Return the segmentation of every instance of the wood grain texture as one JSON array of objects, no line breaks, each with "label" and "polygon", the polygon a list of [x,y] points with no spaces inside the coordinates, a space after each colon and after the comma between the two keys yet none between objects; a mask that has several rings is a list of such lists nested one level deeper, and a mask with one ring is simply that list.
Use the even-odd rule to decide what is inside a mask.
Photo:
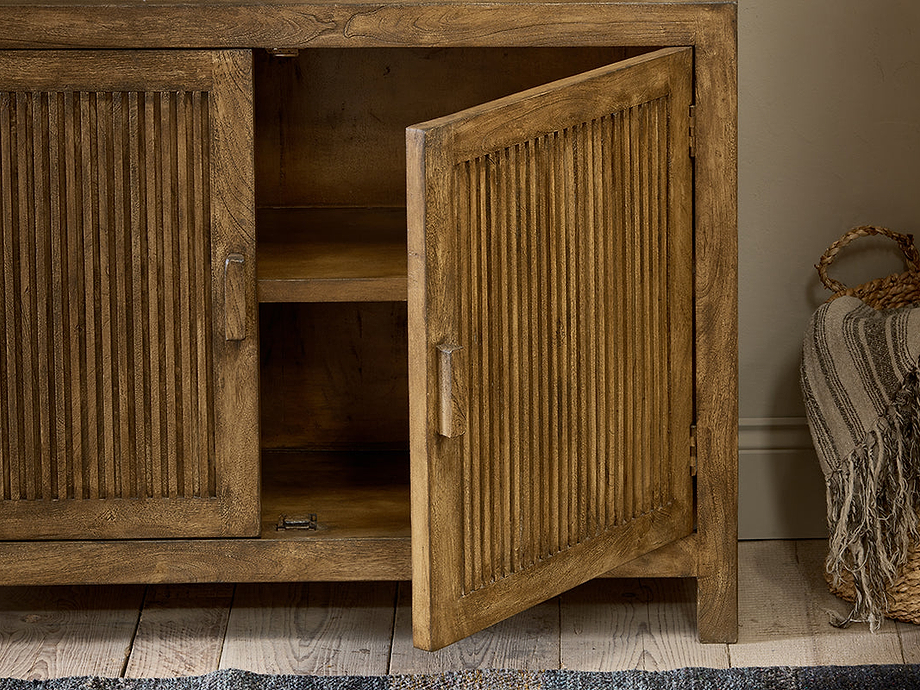
[{"label": "wood grain texture", "polygon": [[245,283],[245,258],[242,254],[232,253],[226,257],[224,264],[224,335],[226,340],[243,340],[246,336],[246,295],[247,291]]},{"label": "wood grain texture", "polygon": [[645,579],[595,580],[560,596],[562,616],[561,649],[561,663],[563,667],[578,670],[614,670],[639,669],[653,671],[696,666],[723,668],[729,665],[728,647],[724,645],[702,645],[697,638],[695,612],[695,594],[692,579]]},{"label": "wood grain texture", "polygon": [[845,630],[830,627],[829,610],[845,616],[850,605],[830,594],[823,579],[823,561],[826,554],[826,541],[817,540],[800,542],[750,542],[744,544],[739,581],[740,593],[740,633],[738,643],[730,647],[732,666],[781,665],[845,665],[867,663],[902,663],[901,645],[895,624],[886,622],[878,634],[870,633],[867,626],[855,625]]},{"label": "wood grain texture", "polygon": [[650,591],[649,620],[649,633],[645,643],[645,670],[662,670],[687,667],[725,668],[729,666],[729,646],[720,644],[705,644],[698,638],[696,588],[693,579],[673,579],[642,580]]},{"label": "wood grain texture", "polygon": [[[392,214],[405,207],[406,187],[405,127],[626,58],[634,51],[618,48],[559,48],[497,47],[472,49],[460,48],[369,48],[356,46],[348,50],[304,50],[294,59],[278,59],[257,51],[254,57],[258,98],[256,104],[256,168],[259,181],[258,202],[261,207],[319,207],[334,213],[338,207],[361,207],[365,212],[389,208]],[[302,227],[295,223],[290,234],[298,237]],[[272,230],[271,218],[268,227],[260,223],[260,243],[263,229]],[[405,223],[403,219],[400,238],[405,242]],[[405,271],[405,251],[401,271]],[[276,211],[266,208],[270,217]]]},{"label": "wood grain texture", "polygon": [[392,637],[396,583],[334,583],[313,583],[266,586],[240,585],[234,602],[221,661],[221,668],[235,668],[268,674],[365,675],[384,675],[388,671],[389,641]]},{"label": "wood grain texture", "polygon": [[[411,574],[409,537],[393,537],[394,528],[405,532],[407,523],[393,518],[405,514],[405,508],[394,510],[398,504],[387,502],[387,494],[399,491],[392,483],[381,493],[367,489],[372,496],[371,502],[384,507],[382,521],[391,536],[360,535],[354,528],[378,523],[373,512],[358,510],[349,539],[326,539],[302,538],[276,531],[277,513],[293,508],[300,510],[315,503],[298,500],[298,491],[266,497],[264,516],[266,530],[261,539],[176,541],[0,542],[0,558],[4,563],[4,582],[9,585],[87,583],[274,582],[297,581],[306,577],[327,580],[410,580]],[[686,577],[691,575],[687,553],[694,554],[693,541],[683,540],[676,556],[665,547],[612,571],[619,577],[653,576],[668,577]],[[48,568],[48,552],[71,564],[67,569]],[[346,495],[360,496],[363,490],[359,486],[347,488]]]},{"label": "wood grain texture", "polygon": [[[327,540],[389,538],[406,540],[410,535],[409,512],[409,480],[408,453],[404,451],[388,452],[381,451],[329,452],[318,451],[270,452],[263,453],[263,470],[262,533],[265,538],[299,540],[309,538]],[[278,531],[276,527],[281,515],[295,516],[316,514],[317,528],[312,534],[299,530]]]},{"label": "wood grain texture", "polygon": [[439,433],[443,436],[450,438],[462,435],[466,429],[466,422],[465,418],[466,406],[465,380],[461,372],[465,370],[463,348],[452,344],[443,344],[438,347],[439,364],[438,368],[439,404]]},{"label": "wood grain texture", "polygon": [[476,669],[488,669],[539,670],[559,667],[559,600],[555,599],[544,602],[436,652],[421,651],[413,646],[411,612],[411,584],[400,583],[390,663],[389,674],[438,674],[453,671]]},{"label": "wood grain texture", "polygon": [[701,639],[713,642],[733,642],[738,635],[737,544],[738,429],[737,182],[737,46],[736,7],[728,5],[711,8],[700,34],[695,52],[696,76],[695,132],[697,141],[694,168],[695,241],[696,405],[698,442],[697,525],[699,537],[698,621]]},{"label": "wood grain texture", "polygon": [[4,677],[39,679],[91,675],[118,677],[122,674],[142,606],[144,587],[29,587],[0,587],[0,673]]},{"label": "wood grain texture", "polygon": [[648,613],[645,607],[647,595],[638,579],[625,578],[612,580],[593,580],[560,596],[561,620],[560,662],[562,667],[577,670],[593,669],[606,671],[644,668],[644,644],[643,633],[647,631]]},{"label": "wood grain texture", "polygon": [[[337,540],[274,538],[178,540],[147,540],[36,542],[0,542],[0,556],[4,563],[4,585],[46,584],[51,585],[76,583],[99,584],[245,582],[292,582],[313,579],[320,581],[405,580],[411,578],[410,538],[368,537]],[[49,567],[49,554],[68,564],[67,568]]]},{"label": "wood grain texture", "polygon": [[[797,658],[807,665],[849,657],[868,663],[916,663],[915,626],[888,623],[880,635],[871,635],[863,625],[843,632],[828,625],[824,607],[846,607],[826,592],[816,560],[822,558],[826,542],[743,542],[739,545],[744,599],[742,641],[739,645],[698,645],[694,638],[692,580],[627,579],[595,581],[435,654],[411,649],[409,586],[401,584],[399,597],[389,603],[395,616],[395,631],[363,636],[366,653],[339,656],[342,673],[360,674],[368,657],[389,656],[390,673],[436,673],[453,668],[560,668],[566,669],[593,671],[682,664],[723,665],[727,649],[736,668],[754,658],[767,665],[783,665]],[[50,668],[107,668],[112,660],[125,661],[124,643],[110,620],[117,609],[136,625],[144,588],[86,587],[17,587],[0,589],[0,677],[28,677],[36,658],[44,659],[43,673]],[[155,662],[148,653],[160,645],[171,650],[178,638],[173,635],[184,619],[195,629],[204,621],[228,616],[231,607],[224,586],[212,591],[210,587],[190,587],[150,588],[128,664],[142,652],[154,664],[170,664],[168,657]],[[179,645],[190,676],[214,670],[213,636],[207,633],[202,644]],[[814,586],[814,600],[799,606],[775,595],[780,577],[784,590],[800,592]],[[268,602],[293,601],[293,597],[278,594],[271,584],[265,593],[251,597]],[[260,637],[260,645],[291,647],[291,636]],[[161,623],[169,632],[161,636],[145,634],[145,620]],[[374,586],[355,584],[355,596],[373,595]],[[319,639],[327,629],[333,637],[344,634],[333,624],[318,627]],[[314,647],[336,647],[335,641],[310,638]],[[269,651],[263,656],[284,658],[290,651]],[[824,653],[789,653],[795,646]],[[756,655],[749,654],[752,642],[761,648]],[[877,638],[893,638],[880,645]],[[802,561],[795,567],[797,551]],[[561,619],[561,631],[553,622]]]},{"label": "wood grain texture", "polygon": [[696,576],[697,556],[697,535],[694,533],[682,539],[674,541],[656,550],[620,565],[603,576],[608,577],[636,578],[641,577],[664,577],[687,578]]},{"label": "wood grain texture", "polygon": [[209,585],[156,585],[147,588],[140,619],[124,673],[125,678],[152,678],[179,677],[204,674],[218,669],[235,586],[224,584]]},{"label": "wood grain texture", "polygon": [[262,304],[260,308],[262,444],[265,448],[405,450],[408,446],[408,408],[406,303],[393,302],[363,302],[355,303]]},{"label": "wood grain texture", "polygon": [[896,626],[901,643],[901,648],[904,663],[911,664],[920,664],[920,626],[897,621]]},{"label": "wood grain texture", "polygon": [[325,302],[406,301],[406,225],[404,208],[288,208],[283,209],[263,209],[259,212],[258,289],[260,302]]},{"label": "wood grain texture", "polygon": [[[410,287],[410,397],[413,442],[415,543],[421,552],[413,581],[430,578],[442,598],[416,602],[416,607],[458,606],[459,628],[468,633],[483,624],[517,609],[493,593],[511,594],[515,579],[532,603],[603,572],[571,571],[572,580],[560,578],[549,562],[562,555],[601,566],[584,554],[606,549],[606,562],[615,565],[691,532],[689,445],[691,413],[690,180],[688,134],[691,64],[689,51],[660,51],[409,128],[409,215]],[[437,399],[437,347],[456,342],[464,350],[467,433],[452,442],[436,439],[439,410],[424,408],[424,400]],[[419,644],[430,633],[443,643],[457,633],[426,631],[427,615],[418,622]],[[616,551],[614,544],[631,543],[626,553]]]},{"label": "wood grain texture", "polygon": [[[238,0],[89,0],[85,2],[1,0],[0,48],[147,48],[232,47],[350,48],[346,51],[308,50],[292,61],[258,55],[254,113],[248,53],[226,52],[215,80],[228,89],[209,98],[226,117],[209,130],[215,141],[230,142],[207,162],[233,175],[213,177],[211,215],[239,231],[240,244],[218,231],[212,238],[212,338],[224,339],[225,303],[217,272],[230,252],[247,256],[244,331],[256,333],[254,241],[252,151],[256,149],[260,203],[402,205],[404,190],[402,127],[639,52],[605,46],[693,46],[697,106],[696,227],[692,242],[670,246],[677,254],[696,255],[696,409],[699,415],[698,535],[670,551],[619,567],[629,575],[646,566],[671,574],[698,575],[699,633],[708,640],[732,640],[737,626],[736,483],[737,355],[735,3],[659,0],[544,2],[311,3]],[[260,336],[275,356],[264,359],[263,418],[271,421],[270,445],[405,446],[405,329],[398,313],[362,324],[363,308],[300,318],[314,306],[264,305]],[[409,545],[402,538],[323,545],[295,540],[168,542],[53,542],[44,547],[15,541],[0,544],[13,582],[251,578],[356,577],[354,561],[371,577],[407,577]],[[151,470],[152,480],[179,496],[209,475],[208,488],[226,495],[257,534],[258,411],[255,337],[240,342],[228,358],[207,360],[204,338],[171,341],[164,326],[196,302],[179,291],[148,340],[116,337],[113,327],[81,336],[104,358],[131,363],[162,349],[164,368],[190,365],[203,355],[215,374],[215,454],[184,469],[170,472],[171,448],[197,431],[161,432],[149,445],[170,461]],[[57,358],[51,348],[27,348],[0,374],[31,378],[29,390],[12,402],[33,411],[26,428],[18,411],[0,410],[0,435],[30,444],[48,435],[53,453],[66,457],[66,437],[56,432],[54,419],[85,416],[113,448],[131,446],[130,428],[117,415],[145,384],[143,368],[120,366],[92,381],[97,404],[86,407],[53,383],[84,361],[78,347]],[[473,519],[487,504],[466,494],[468,544],[488,544],[479,561],[465,560],[462,585],[472,589],[481,565],[509,571],[529,560],[525,544],[577,541],[576,523],[555,520],[495,523]],[[583,484],[538,474],[533,484],[511,481],[522,462],[511,460],[479,468],[478,485],[490,471],[488,496],[500,514],[514,515],[543,491],[575,498],[552,503],[553,514],[599,521],[611,513],[578,498],[602,491],[604,473],[589,473]],[[550,244],[566,277],[546,311],[531,299],[535,283],[505,253],[490,257],[520,289],[509,294],[517,316],[494,323],[498,345],[528,317],[549,326],[551,316],[565,313],[559,302],[614,279],[609,268],[584,282],[573,257],[592,250],[591,241]],[[11,160],[69,133],[62,119],[44,121],[32,116],[33,143],[0,149],[0,223],[34,207],[34,224],[55,227],[77,197],[54,198],[45,206],[13,201],[14,192],[48,197],[54,183],[51,173],[12,180]],[[105,106],[96,116],[97,141],[68,135],[94,155],[71,164],[51,146],[44,169],[97,177],[97,193],[110,198],[140,158],[115,146]],[[137,52],[131,65],[96,72],[90,84],[74,80],[87,56],[81,52],[64,69],[49,69],[51,51],[0,56],[7,67],[21,57],[43,66],[40,77],[14,76],[27,92],[61,75],[88,94],[151,89],[153,81],[133,82],[150,54]],[[583,372],[603,361],[605,349],[627,345],[640,350],[645,365],[655,362],[655,332],[617,340],[598,327],[598,313],[588,313],[556,362],[560,370],[584,355]],[[0,293],[53,304],[75,246],[24,232],[16,237],[29,254],[46,259],[34,292],[0,284]],[[123,294],[142,301],[142,286],[116,265],[75,312],[112,327],[105,305]],[[545,431],[559,442],[572,440],[582,458],[604,451],[602,440],[579,436],[577,424],[598,425],[613,407],[576,404],[564,409],[573,421]],[[381,292],[349,279],[331,292],[313,291],[318,283],[295,275],[273,298],[394,299],[395,282]],[[628,513],[666,494],[656,463],[623,463],[635,481],[614,507]],[[111,462],[97,437],[86,439],[97,458],[78,479],[80,492],[138,474],[129,455]],[[34,472],[10,473],[1,490],[29,494],[70,481],[65,465],[46,464]],[[153,408],[172,399],[195,411],[199,429],[211,408],[182,381],[153,389]],[[506,424],[528,425],[538,410],[525,407],[490,426],[502,458],[518,458],[525,443],[503,432]],[[167,82],[179,73],[184,91],[212,91],[198,56],[158,68]],[[37,341],[71,323],[71,312],[57,306],[31,312],[22,321]],[[628,402],[638,421],[619,430],[648,454],[662,441],[642,437],[642,421],[662,412],[635,395]],[[653,185],[639,164],[639,181],[622,195],[641,218],[654,218]],[[612,368],[606,376],[573,375],[567,390],[591,399],[614,373],[640,389],[633,372]],[[134,523],[131,535],[156,535],[156,529],[107,503],[86,524]],[[521,350],[496,350],[495,362],[508,371],[525,371],[536,341],[525,341]],[[190,187],[180,173],[177,182],[136,203],[146,214]],[[496,379],[495,400],[541,389],[535,379]],[[199,163],[178,149],[161,154],[149,175],[173,166],[197,173]],[[98,239],[99,256],[139,250],[119,225],[113,239]],[[559,169],[560,190],[599,171],[571,167],[573,148]],[[170,108],[155,113],[144,104],[145,133],[172,128]],[[580,205],[561,204],[560,225],[578,225],[597,195]],[[490,178],[487,193],[507,197],[525,177]],[[122,222],[106,206],[77,214],[81,223]],[[228,449],[227,466],[246,467],[247,480],[222,482],[222,451]],[[656,118],[639,114],[639,136],[629,138],[629,150],[650,149],[642,135]],[[194,273],[192,257],[162,269],[164,280]],[[57,572],[45,556],[52,552],[77,560],[72,574]],[[655,262],[652,247],[623,266],[625,276]],[[201,524],[193,509],[172,508],[173,524]],[[497,167],[513,169],[527,157],[514,147]],[[84,296],[95,260],[79,255]],[[175,128],[199,137],[203,127],[178,117]],[[612,567],[603,548],[580,559]],[[491,212],[484,217],[506,228],[518,219]],[[49,508],[47,519],[60,525],[71,518]],[[585,149],[574,121],[567,141]],[[654,305],[656,294],[639,290],[635,300]],[[0,352],[14,352],[18,340],[0,340]],[[0,108],[0,133],[7,124],[13,109]],[[280,249],[277,266],[297,271],[298,261],[285,262]],[[161,242],[174,243],[180,234],[167,228]],[[145,424],[144,406],[137,406],[134,424]],[[0,266],[13,266],[11,243]],[[630,553],[636,544],[626,541],[613,547]],[[309,346],[298,344],[306,320]],[[494,499],[510,489],[508,506]],[[568,472],[578,460],[554,468]],[[618,55],[586,65],[607,52]]]},{"label": "wood grain texture", "polygon": [[443,0],[419,6],[396,4],[331,4],[324,2],[266,2],[212,0],[172,5],[167,13],[142,0],[122,0],[113,3],[91,2],[68,8],[64,3],[32,6],[19,0],[4,0],[2,6],[5,20],[0,29],[0,48],[26,48],[40,40],[43,46],[66,48],[91,47],[238,47],[287,48],[373,46],[480,46],[513,45],[563,46],[570,45],[692,45],[709,16],[723,7],[734,7],[734,0],[701,3],[690,0],[647,0],[615,2],[569,2],[554,6],[553,22],[547,22],[543,3],[515,3],[467,2],[462,8]]},{"label": "wood grain texture", "polygon": [[[252,215],[251,196],[238,189],[242,207],[227,211],[210,197],[224,194],[221,166],[233,164],[235,177],[248,166],[227,150],[249,142],[245,127],[226,132],[226,118],[245,116],[246,86],[252,79],[245,55],[198,52],[127,54],[29,52],[15,56],[0,54],[0,157],[3,161],[0,221],[3,248],[0,368],[0,406],[6,413],[0,431],[3,476],[0,533],[6,538],[100,537],[243,534],[251,525],[253,462],[250,442],[240,447],[217,433],[229,403],[213,368],[243,365],[217,344],[213,316],[221,307],[208,275],[225,233],[240,246],[232,226]],[[242,366],[224,379],[253,378],[254,369]],[[240,499],[230,520],[223,509],[229,494]],[[235,423],[258,423],[252,410],[237,417]],[[238,88],[244,88],[242,113],[234,97]],[[14,91],[31,82],[33,91]]]}]

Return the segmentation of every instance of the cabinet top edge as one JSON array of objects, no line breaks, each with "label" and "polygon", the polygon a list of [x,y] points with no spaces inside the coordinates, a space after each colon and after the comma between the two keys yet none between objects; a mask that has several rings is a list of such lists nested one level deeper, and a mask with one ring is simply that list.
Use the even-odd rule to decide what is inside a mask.
[{"label": "cabinet top edge", "polygon": [[256,12],[268,12],[279,9],[308,9],[312,7],[378,7],[491,5],[500,6],[555,6],[582,5],[595,7],[612,6],[655,6],[659,7],[678,6],[738,5],[739,0],[380,0],[376,2],[357,0],[245,0],[0,0],[0,8],[13,8],[25,10],[47,8],[77,10],[84,8],[141,9],[153,11],[159,9],[243,9]]},{"label": "cabinet top edge", "polygon": [[0,0],[0,49],[154,49],[199,48],[294,49],[316,47],[568,46],[573,45],[676,46],[712,42],[734,42],[737,0],[376,0],[46,0]]}]

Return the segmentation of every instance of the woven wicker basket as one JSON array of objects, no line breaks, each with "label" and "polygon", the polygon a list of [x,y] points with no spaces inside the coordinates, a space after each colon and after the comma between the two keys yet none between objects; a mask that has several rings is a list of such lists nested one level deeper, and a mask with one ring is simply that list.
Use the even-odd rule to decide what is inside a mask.
[{"label": "woven wicker basket", "polygon": [[[892,309],[920,301],[920,256],[911,235],[900,234],[884,228],[873,226],[861,226],[853,229],[829,247],[816,266],[822,283],[834,293],[828,301],[844,295],[855,296],[876,309]],[[905,255],[907,270],[899,274],[894,274],[850,288],[829,277],[827,272],[840,250],[855,239],[870,235],[883,235],[895,241]],[[920,625],[920,544],[914,544],[908,553],[906,562],[899,576],[887,589],[887,617]],[[835,587],[829,574],[825,572],[825,577],[832,593],[851,603],[855,600],[855,589],[852,576],[845,576],[839,587]]]}]

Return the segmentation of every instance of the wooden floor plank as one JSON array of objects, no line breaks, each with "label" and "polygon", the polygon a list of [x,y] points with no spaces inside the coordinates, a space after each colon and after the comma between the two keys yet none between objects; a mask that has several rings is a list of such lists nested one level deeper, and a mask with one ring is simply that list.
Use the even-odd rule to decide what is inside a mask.
[{"label": "wooden floor plank", "polygon": [[229,584],[207,584],[203,585],[159,585],[149,587],[125,674],[128,678],[161,677],[178,677],[204,674],[218,669],[233,598],[234,586]]},{"label": "wooden floor plank", "polygon": [[76,586],[72,587],[0,587],[0,677],[35,679],[90,675],[119,677],[122,673],[137,625],[144,593],[144,586]]},{"label": "wooden floor plank", "polygon": [[871,634],[865,626],[854,626],[844,631],[830,626],[828,610],[846,613],[846,605],[828,592],[822,574],[825,543],[821,540],[799,542],[785,541],[742,542],[739,551],[740,627],[738,644],[729,647],[732,666],[817,665],[826,664],[901,663],[900,644],[893,624],[885,624],[879,634]]},{"label": "wooden floor plank", "polygon": [[723,644],[701,644],[698,637],[696,607],[696,580],[673,578],[641,580],[651,593],[647,607],[649,619],[648,633],[644,641],[644,669],[649,671],[666,670],[687,667],[727,668],[729,664],[728,646]]},{"label": "wooden floor plank", "polygon": [[150,587],[142,612],[145,587],[0,587],[0,677],[43,678],[78,675],[129,676],[192,675],[230,666],[265,673],[357,674],[430,673],[473,668],[548,669],[561,666],[578,670],[659,669],[686,666],[724,666],[728,655],[732,665],[783,665],[920,663],[920,626],[888,621],[876,635],[861,624],[841,631],[828,625],[828,608],[844,614],[849,606],[829,593],[821,575],[826,544],[822,541],[740,543],[741,637],[737,645],[699,645],[696,641],[693,580],[598,580],[433,655],[412,648],[409,586],[392,583],[323,583],[284,585],[240,585],[228,616],[229,586]]},{"label": "wooden floor plank", "polygon": [[729,662],[727,647],[723,645],[700,645],[697,634],[695,591],[693,581],[681,579],[650,579],[646,580],[595,580],[561,596],[561,661],[564,668],[589,671],[605,671],[630,669],[663,670],[690,666],[727,667]]},{"label": "wooden floor plank", "polygon": [[867,624],[855,624],[844,631],[829,625],[829,610],[845,616],[851,606],[831,593],[823,576],[828,544],[823,540],[805,540],[795,542],[797,559],[801,568],[803,582],[808,592],[809,612],[812,634],[817,652],[817,663],[824,665],[879,664],[898,664],[904,661],[896,623],[892,621],[884,621],[878,633],[870,632]]},{"label": "wooden floor plank", "polygon": [[392,637],[396,583],[337,582],[327,583],[238,585],[228,625],[220,667],[248,670],[260,673],[336,675],[344,674],[365,675],[386,675]]},{"label": "wooden floor plank", "polygon": [[649,595],[638,579],[612,579],[591,581],[560,596],[561,608],[561,664],[563,668],[587,671],[611,671],[643,668],[644,648],[640,634],[646,622],[644,604]]},{"label": "wooden floor plank", "polygon": [[559,668],[559,602],[554,598],[436,652],[430,653],[413,648],[412,641],[411,604],[411,584],[400,582],[400,593],[397,611],[390,670],[392,674],[440,673],[453,670],[476,669],[540,670]]},{"label": "wooden floor plank", "polygon": [[901,649],[904,659],[904,663],[911,664],[920,664],[920,625],[911,623],[897,622],[896,627],[901,643]]}]

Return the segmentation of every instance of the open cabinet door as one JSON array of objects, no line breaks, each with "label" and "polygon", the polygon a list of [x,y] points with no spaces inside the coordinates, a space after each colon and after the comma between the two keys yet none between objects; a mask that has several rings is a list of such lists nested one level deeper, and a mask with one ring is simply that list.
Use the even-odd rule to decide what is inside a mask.
[{"label": "open cabinet door", "polygon": [[413,596],[414,644],[427,650],[440,648],[692,532],[690,433],[692,418],[692,205],[689,118],[692,93],[692,50],[666,49],[547,85],[408,129],[409,301]]}]

